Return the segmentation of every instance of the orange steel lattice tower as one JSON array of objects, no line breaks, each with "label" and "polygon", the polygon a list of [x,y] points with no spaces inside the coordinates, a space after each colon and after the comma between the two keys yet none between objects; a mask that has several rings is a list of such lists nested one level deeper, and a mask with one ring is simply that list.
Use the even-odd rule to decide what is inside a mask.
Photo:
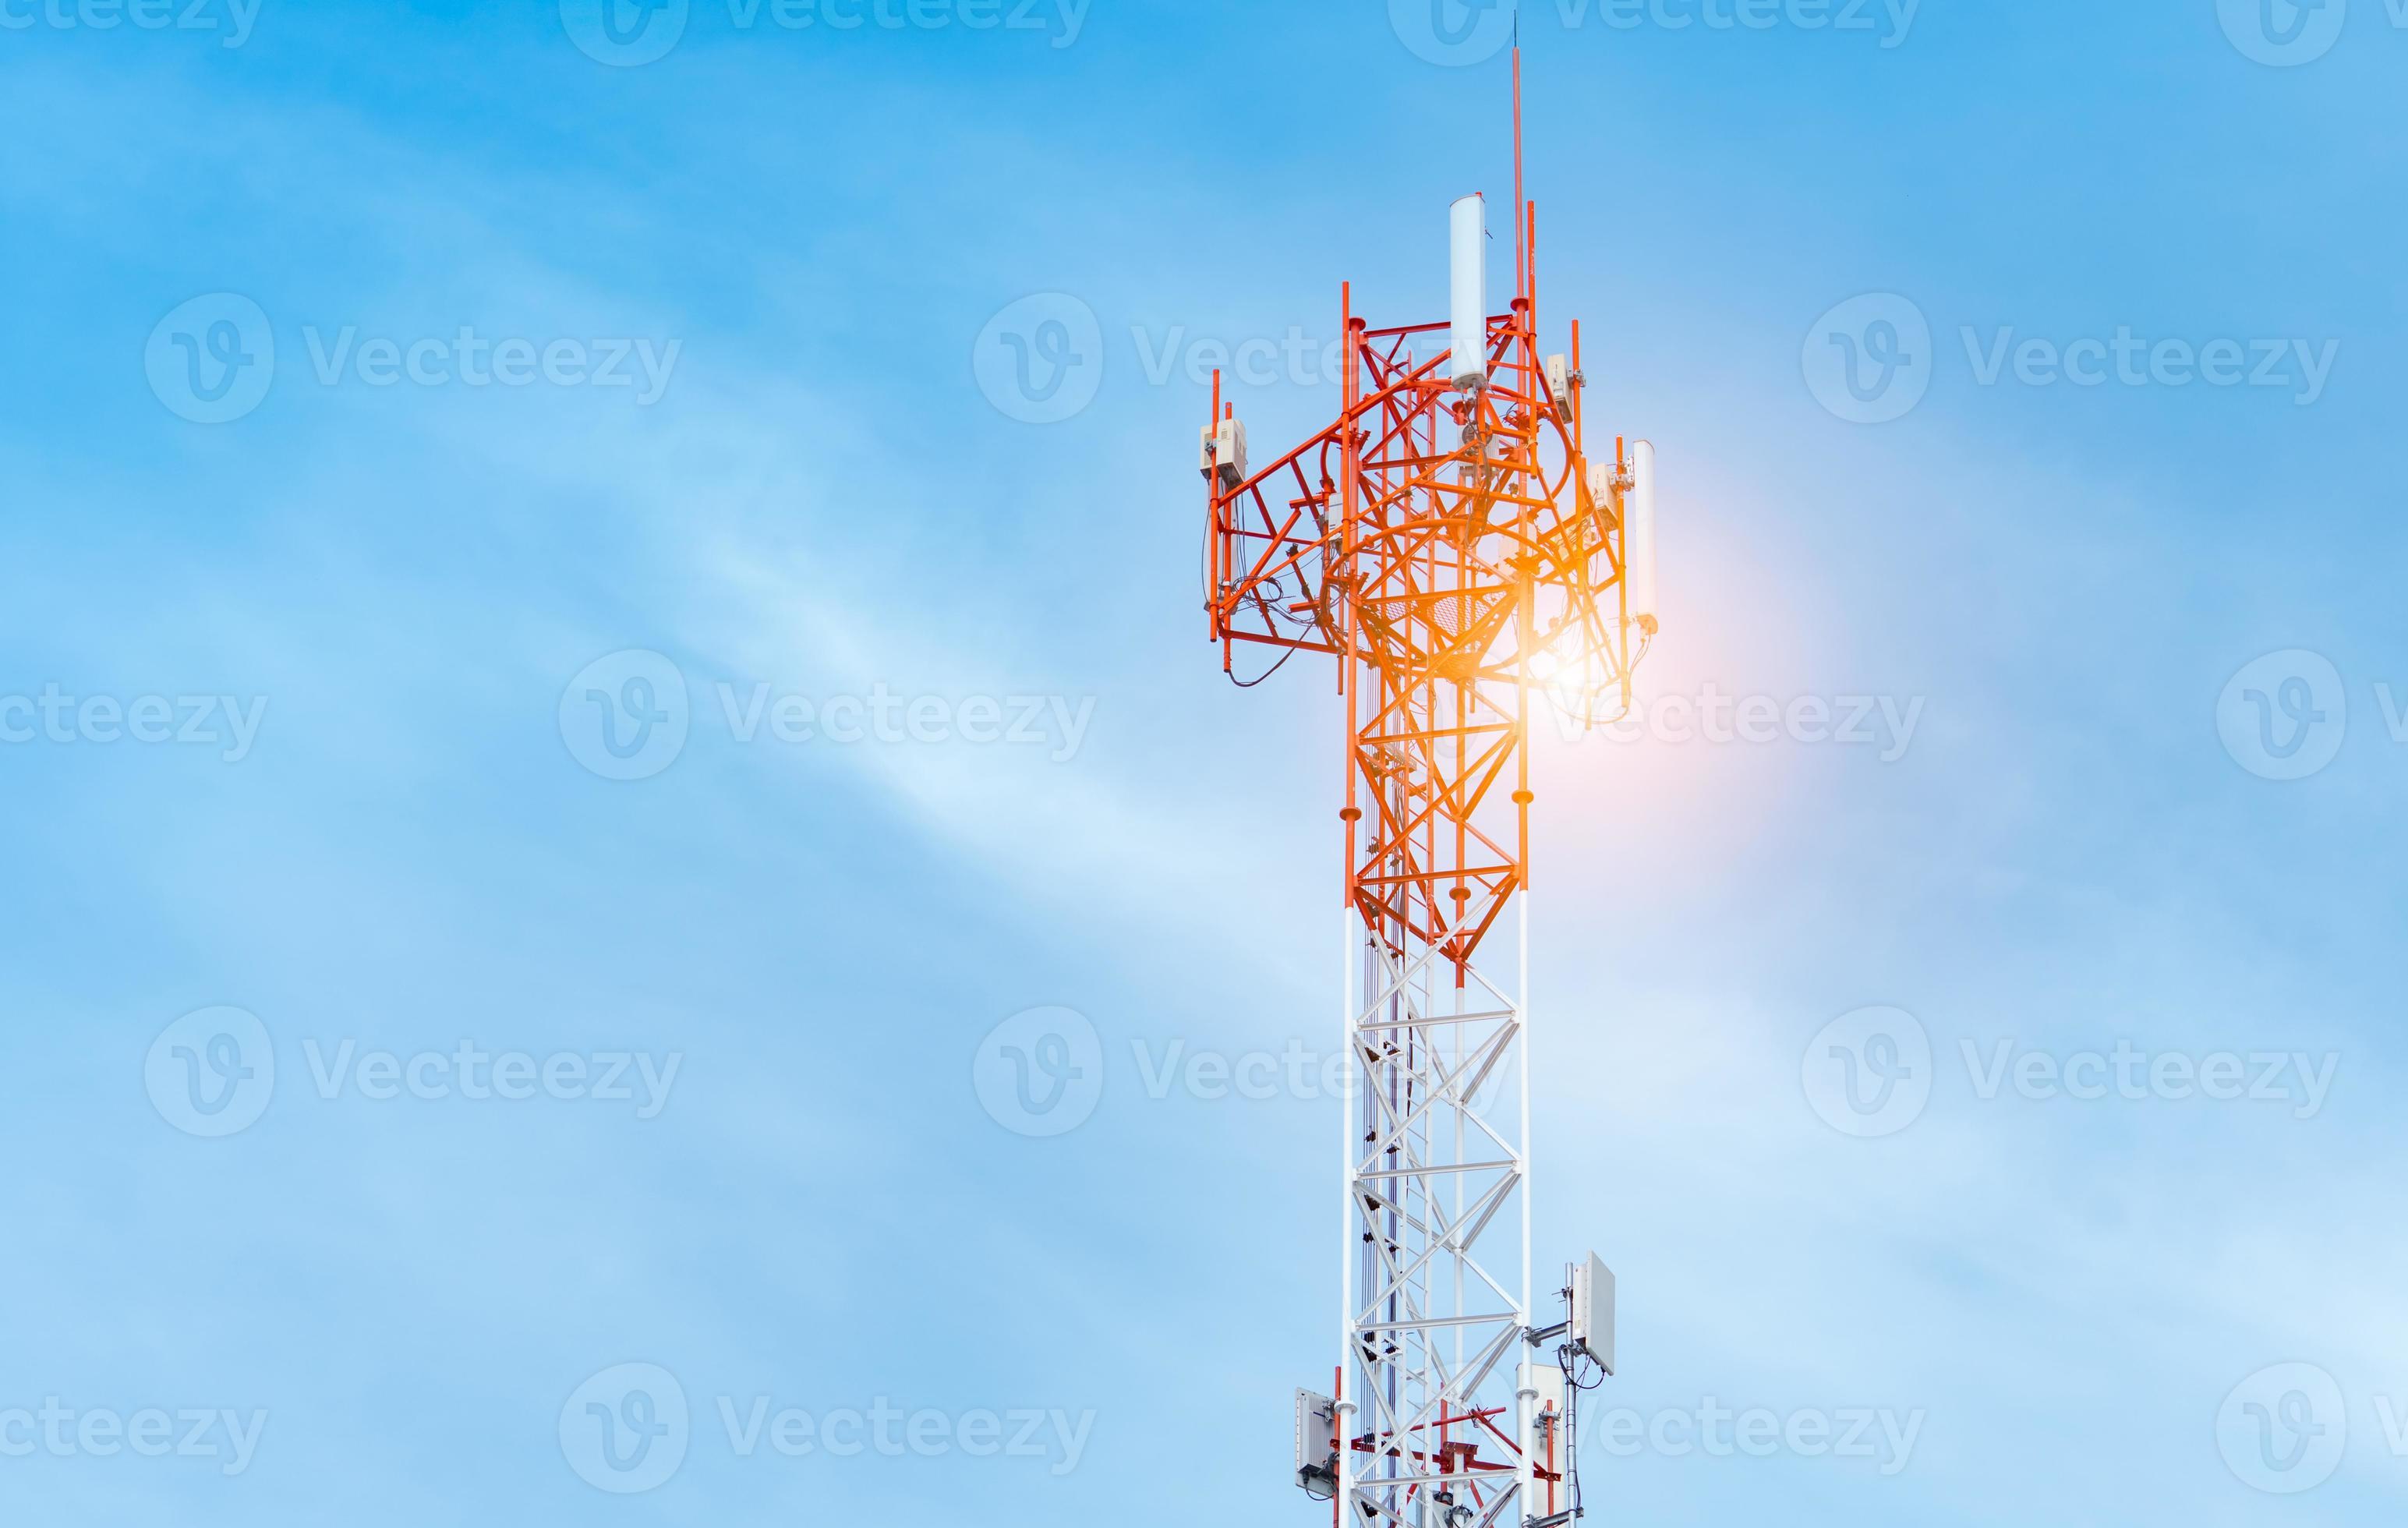
[{"label": "orange steel lattice tower", "polygon": [[[1299,1397],[1300,1481],[1348,1522],[1443,1528],[1564,1521],[1578,1512],[1564,1415],[1583,1386],[1558,1387],[1532,1324],[1527,977],[1531,721],[1550,708],[1590,725],[1627,711],[1633,672],[1656,632],[1653,447],[1599,433],[1612,454],[1591,463],[1578,324],[1564,355],[1546,355],[1540,337],[1535,210],[1523,195],[1520,55],[1514,52],[1513,289],[1501,314],[1484,293],[1484,204],[1468,197],[1455,209],[1453,321],[1376,329],[1354,313],[1351,285],[1342,290],[1342,406],[1333,424],[1258,470],[1249,470],[1243,427],[1217,376],[1200,463],[1209,484],[1206,593],[1211,636],[1233,680],[1240,649],[1263,653],[1254,685],[1300,652],[1335,656],[1345,714],[1345,1020],[1349,1067],[1338,1394]],[[1512,957],[1493,955],[1508,909],[1518,913]],[[1305,1433],[1327,1440],[1326,1468],[1306,1461]]]}]

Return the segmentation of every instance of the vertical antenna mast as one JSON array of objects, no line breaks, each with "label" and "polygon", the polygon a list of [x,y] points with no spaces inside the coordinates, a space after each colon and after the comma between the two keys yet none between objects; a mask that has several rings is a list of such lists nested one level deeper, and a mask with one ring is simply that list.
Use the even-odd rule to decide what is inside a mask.
[{"label": "vertical antenna mast", "polygon": [[[1217,379],[1200,459],[1210,499],[1207,605],[1225,673],[1251,685],[1300,652],[1335,657],[1346,717],[1342,997],[1350,1086],[1342,1117],[1344,1213],[1336,1394],[1297,1394],[1297,1483],[1336,1504],[1338,1528],[1555,1528],[1578,1515],[1569,1424],[1574,1376],[1612,1360],[1610,1271],[1546,1284],[1585,1290],[1559,1324],[1538,1324],[1530,1221],[1527,984],[1531,720],[1542,709],[1593,724],[1628,707],[1630,676],[1654,632],[1652,571],[1641,623],[1625,597],[1636,529],[1625,465],[1588,462],[1577,327],[1567,354],[1543,354],[1538,336],[1535,216],[1525,185],[1521,57],[1513,50],[1514,290],[1507,313],[1487,311],[1480,200],[1465,197],[1451,213],[1451,315],[1447,321],[1372,329],[1341,287],[1345,372],[1334,423],[1257,471],[1248,464],[1244,432]],[[1643,524],[1653,535],[1653,448],[1648,449]],[[1446,353],[1418,360],[1414,343],[1440,334]],[[1509,911],[1516,915],[1511,946],[1489,938]]]}]

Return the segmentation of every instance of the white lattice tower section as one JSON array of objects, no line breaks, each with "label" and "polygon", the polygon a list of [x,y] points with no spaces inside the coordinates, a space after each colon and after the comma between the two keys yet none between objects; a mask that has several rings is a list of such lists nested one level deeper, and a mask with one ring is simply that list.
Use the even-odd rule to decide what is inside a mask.
[{"label": "white lattice tower section", "polygon": [[[1354,1060],[1348,1114],[1344,1368],[1340,1417],[1341,1521],[1443,1528],[1448,1494],[1480,1526],[1517,1523],[1527,1416],[1517,1380],[1529,1312],[1525,955],[1516,958],[1511,984],[1471,968],[1461,981],[1440,939],[1401,953],[1365,933],[1354,917],[1348,919],[1348,1034]],[[1490,919],[1494,908],[1467,904],[1464,918],[1474,927]]]}]

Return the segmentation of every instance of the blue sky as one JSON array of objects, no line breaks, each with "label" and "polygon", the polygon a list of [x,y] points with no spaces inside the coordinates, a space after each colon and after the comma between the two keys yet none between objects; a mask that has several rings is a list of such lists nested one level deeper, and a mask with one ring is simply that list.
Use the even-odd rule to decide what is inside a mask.
[{"label": "blue sky", "polygon": [[[1288,1391],[1327,1377],[1328,1101],[1288,1080],[1249,1099],[1162,1070],[1329,1048],[1339,723],[1326,670],[1234,692],[1198,637],[1194,368],[1255,340],[1262,375],[1235,393],[1259,449],[1320,424],[1341,279],[1378,323],[1441,317],[1444,204],[1511,185],[1498,16],[1379,4],[730,6],[601,21],[597,6],[438,4],[129,7],[0,0],[0,779],[7,826],[0,1514],[10,1521],[704,1523],[1319,1520],[1288,1482]],[[1666,619],[1632,737],[1541,742],[1539,1255],[1604,1251],[1621,1276],[1624,1371],[1601,1402],[1658,1441],[1590,1450],[1592,1513],[1627,1523],[2390,1523],[2408,1494],[2396,934],[2408,670],[2396,423],[2407,387],[2397,93],[2408,44],[2387,0],[2257,15],[2241,0],[1834,7],[1547,2],[1522,16],[1546,326],[1584,320],[1593,409],[1662,452]],[[1075,1129],[1030,1134],[993,1063],[1063,1035],[1097,1083]],[[1888,1453],[1709,1449],[1694,1423],[1715,1409],[1896,1427]],[[1690,707],[1776,705],[1770,741],[1708,737]],[[1834,1081],[1835,1049],[1907,1087],[1895,1109]],[[597,1457],[589,1405],[658,1450]],[[2250,1078],[2224,1100],[2197,1081],[2227,1056]],[[1069,389],[1016,390],[1021,348]],[[2219,344],[2249,358],[2229,386],[2203,380]]]}]

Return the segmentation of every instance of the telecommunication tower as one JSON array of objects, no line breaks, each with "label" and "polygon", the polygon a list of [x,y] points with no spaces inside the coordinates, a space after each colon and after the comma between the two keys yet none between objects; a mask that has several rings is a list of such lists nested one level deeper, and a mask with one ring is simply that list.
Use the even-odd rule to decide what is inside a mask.
[{"label": "telecommunication tower", "polygon": [[1486,199],[1467,195],[1450,210],[1450,320],[1373,329],[1341,288],[1344,367],[1336,422],[1260,469],[1251,468],[1244,426],[1216,375],[1200,455],[1209,496],[1204,596],[1225,673],[1251,686],[1300,653],[1335,657],[1344,713],[1342,1010],[1350,1064],[1343,1123],[1339,1352],[1332,1394],[1297,1391],[1297,1483],[1332,1504],[1336,1528],[1558,1528],[1583,1514],[1574,1455],[1579,1394],[1613,1372],[1613,1274],[1593,1255],[1546,1292],[1567,1305],[1562,1321],[1537,1324],[1531,1245],[1529,941],[1531,724],[1550,708],[1590,726],[1627,712],[1634,671],[1656,632],[1654,447],[1588,429],[1579,324],[1565,353],[1547,354],[1540,336],[1536,209],[1524,195],[1519,48],[1513,56],[1513,290],[1502,314],[1489,301]]}]

